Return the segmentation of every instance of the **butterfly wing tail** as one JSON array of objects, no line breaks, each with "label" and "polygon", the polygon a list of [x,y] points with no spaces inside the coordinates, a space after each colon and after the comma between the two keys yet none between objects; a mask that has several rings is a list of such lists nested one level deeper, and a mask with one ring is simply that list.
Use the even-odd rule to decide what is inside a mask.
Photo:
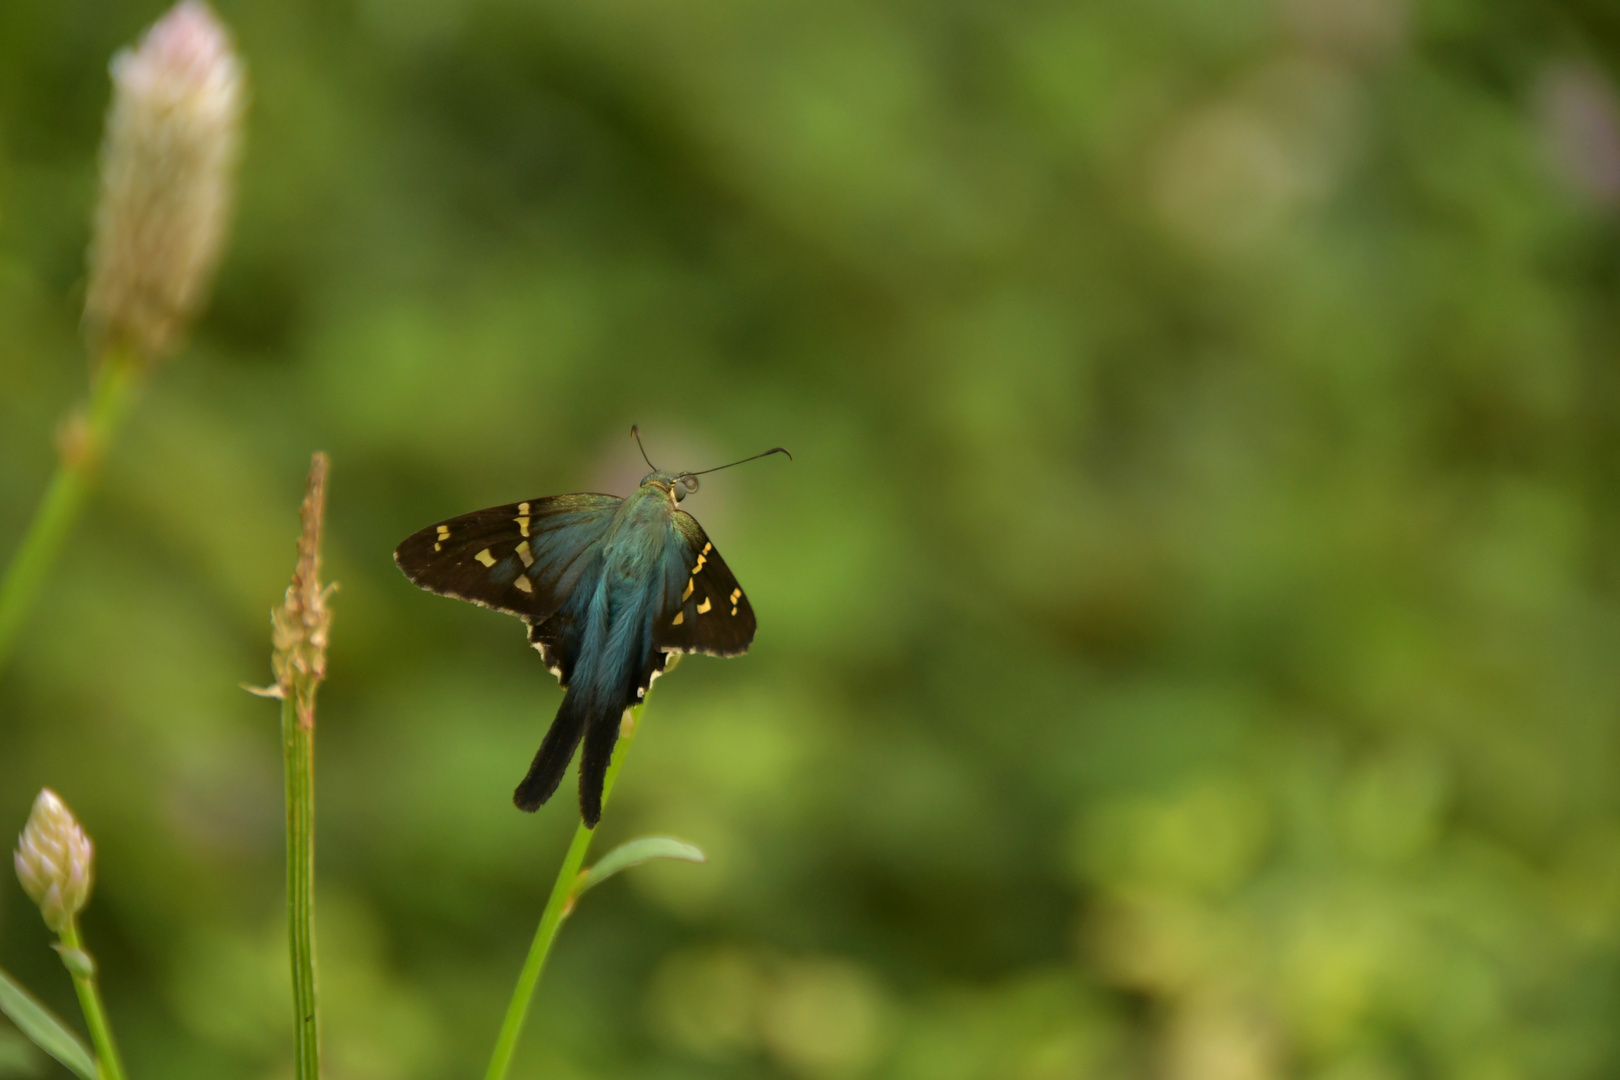
[{"label": "butterfly wing tail", "polygon": [[577,747],[586,731],[590,711],[580,693],[570,690],[565,696],[557,714],[542,742],[525,777],[514,791],[513,802],[522,811],[534,812],[557,790]]},{"label": "butterfly wing tail", "polygon": [[628,702],[622,700],[592,717],[585,734],[583,755],[581,760],[579,798],[582,818],[587,826],[593,828],[600,821],[606,775],[619,734],[622,716]]}]

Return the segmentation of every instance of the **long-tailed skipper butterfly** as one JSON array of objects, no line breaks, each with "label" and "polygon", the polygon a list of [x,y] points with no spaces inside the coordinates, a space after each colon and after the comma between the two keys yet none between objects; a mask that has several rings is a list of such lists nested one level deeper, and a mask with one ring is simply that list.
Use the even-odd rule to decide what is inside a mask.
[{"label": "long-tailed skipper butterfly", "polygon": [[[603,786],[623,713],[641,700],[672,654],[695,652],[730,658],[748,651],[757,627],[748,599],[698,522],[677,505],[698,487],[698,476],[724,467],[669,475],[655,468],[641,450],[651,471],[629,497],[584,493],[537,498],[465,514],[422,529],[399,544],[394,558],[405,575],[420,588],[518,616],[529,626],[529,639],[567,693],[513,799],[518,808],[533,812],[554,794],[579,743],[585,743],[579,778],[580,810],[591,828],[600,820]],[[788,452],[780,446],[741,461]]]}]

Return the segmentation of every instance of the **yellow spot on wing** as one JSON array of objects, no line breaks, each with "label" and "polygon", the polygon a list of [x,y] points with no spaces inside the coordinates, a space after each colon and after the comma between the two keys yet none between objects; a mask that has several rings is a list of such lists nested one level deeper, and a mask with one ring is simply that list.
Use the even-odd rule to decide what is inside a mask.
[{"label": "yellow spot on wing", "polygon": [[530,548],[529,542],[526,538],[517,546],[516,551],[526,568],[531,567],[535,561]]},{"label": "yellow spot on wing", "polygon": [[493,567],[496,561],[488,547],[475,554],[475,559],[487,567]]},{"label": "yellow spot on wing", "polygon": [[513,582],[517,588],[526,593],[533,594],[533,587],[529,579],[525,576],[520,576]]},{"label": "yellow spot on wing", "polygon": [[437,525],[437,537],[439,541],[447,540],[450,536],[450,529],[448,525],[444,524]]},{"label": "yellow spot on wing", "polygon": [[683,602],[690,597],[694,589],[694,581],[690,577],[686,588],[681,597]]},{"label": "yellow spot on wing", "polygon": [[733,616],[737,615],[739,609],[735,606],[732,606],[730,614]]},{"label": "yellow spot on wing", "polygon": [[523,537],[529,537],[530,518],[526,515],[522,515],[515,519],[520,528],[520,532]]},{"label": "yellow spot on wing", "polygon": [[700,554],[706,556],[712,549],[712,543],[706,541],[705,547]]},{"label": "yellow spot on wing", "polygon": [[672,626],[681,625],[684,621],[684,612],[677,612],[672,621]]},{"label": "yellow spot on wing", "polygon": [[525,516],[529,515],[530,511],[530,502],[523,502],[519,504],[518,513]]},{"label": "yellow spot on wing", "polygon": [[742,594],[740,587],[734,589],[729,598],[733,605],[736,605]]},{"label": "yellow spot on wing", "polygon": [[706,613],[710,610],[712,606],[710,598],[706,598],[697,606],[696,610],[698,614]]},{"label": "yellow spot on wing", "polygon": [[442,544],[436,541],[434,545],[434,550],[437,552],[442,550]]}]

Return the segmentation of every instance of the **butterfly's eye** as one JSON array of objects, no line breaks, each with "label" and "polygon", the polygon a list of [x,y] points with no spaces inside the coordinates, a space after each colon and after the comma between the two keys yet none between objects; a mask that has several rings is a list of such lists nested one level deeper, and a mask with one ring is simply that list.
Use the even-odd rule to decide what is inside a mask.
[{"label": "butterfly's eye", "polygon": [[676,501],[678,502],[697,490],[699,485],[697,478],[691,475],[684,475],[677,478],[673,487]]}]

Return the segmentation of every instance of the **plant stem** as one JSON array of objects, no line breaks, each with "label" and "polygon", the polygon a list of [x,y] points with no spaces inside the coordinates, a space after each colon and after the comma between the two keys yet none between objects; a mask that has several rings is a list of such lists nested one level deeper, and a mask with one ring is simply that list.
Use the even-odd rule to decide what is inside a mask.
[{"label": "plant stem", "polygon": [[313,726],[301,723],[294,693],[282,700],[282,728],[284,747],[287,823],[287,900],[289,943],[295,1011],[295,1074],[298,1080],[319,1080],[319,1050],[313,915],[314,853]]},{"label": "plant stem", "polygon": [[328,460],[323,453],[313,453],[305,497],[300,508],[301,528],[295,569],[281,605],[272,611],[272,666],[277,678],[275,687],[252,692],[280,698],[285,777],[288,941],[294,1002],[295,1074],[298,1080],[319,1080],[319,1042],[313,913],[314,901],[314,744],[316,691],[326,672],[326,652],[331,614],[326,601],[333,585],[322,586],[319,577]]},{"label": "plant stem", "polygon": [[[572,911],[583,863],[595,832],[580,821],[558,873],[535,936],[511,998],[486,1075],[486,1080],[505,1080],[518,1040],[550,949],[562,922]],[[640,724],[641,715],[645,707],[645,700],[629,712],[629,724],[622,726],[604,781],[602,803],[605,810],[619,771]]]},{"label": "plant stem", "polygon": [[94,381],[90,403],[80,431],[69,433],[74,445],[64,447],[60,461],[23,540],[0,581],[0,668],[5,664],[26,617],[83,506],[106,449],[131,404],[142,366],[137,357],[124,353],[111,353],[100,363]]},{"label": "plant stem", "polygon": [[[83,971],[69,967],[96,1055],[98,1072],[102,1080],[124,1080],[125,1072],[99,992],[92,968],[87,965]],[[84,953],[76,919],[70,919],[59,935],[62,948]]]}]

